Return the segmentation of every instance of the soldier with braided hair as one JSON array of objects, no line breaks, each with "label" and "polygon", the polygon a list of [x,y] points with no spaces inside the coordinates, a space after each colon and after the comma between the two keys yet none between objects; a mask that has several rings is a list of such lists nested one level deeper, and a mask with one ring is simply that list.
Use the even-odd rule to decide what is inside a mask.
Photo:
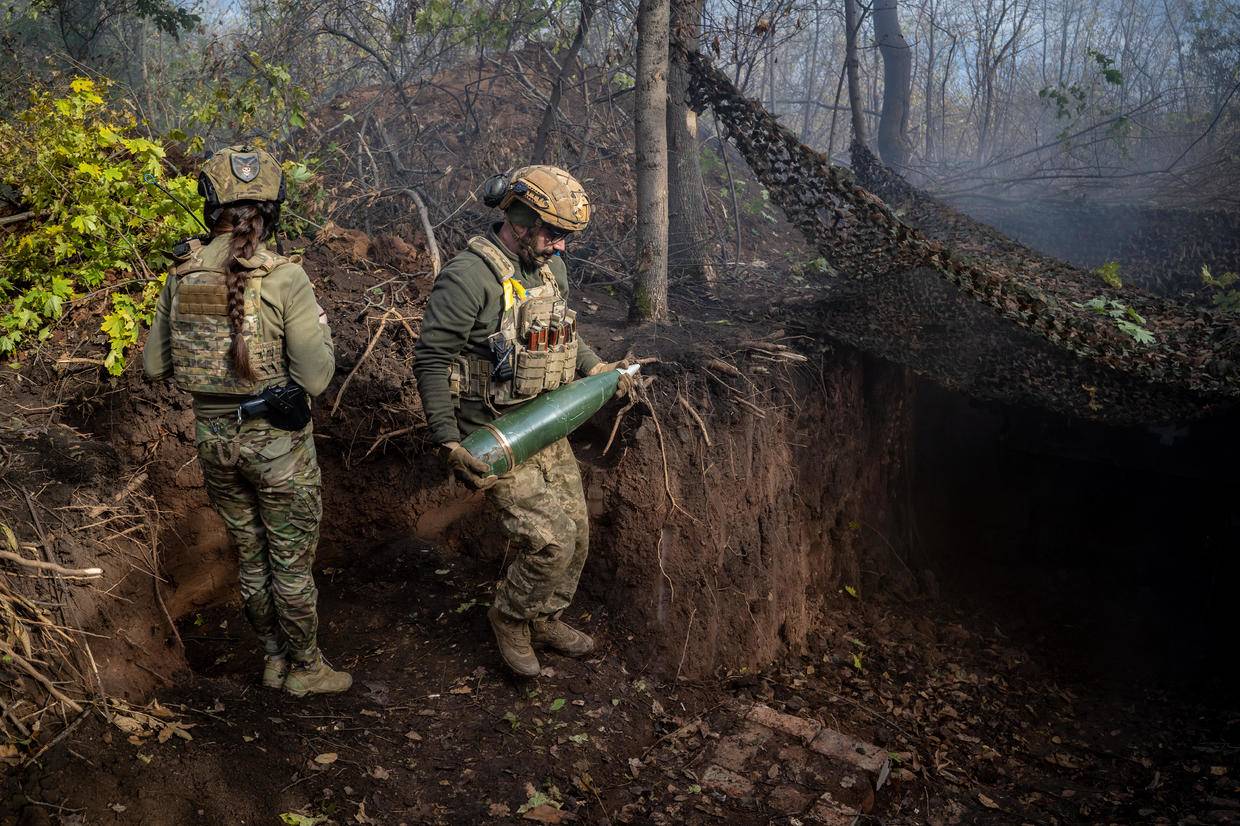
[{"label": "soldier with braided hair", "polygon": [[308,398],[324,392],[335,371],[331,330],[298,257],[285,257],[265,247],[276,231],[284,189],[284,174],[275,159],[264,150],[236,145],[216,153],[205,163],[198,181],[209,235],[178,245],[144,351],[144,370],[149,379],[173,377],[177,386],[191,394],[196,418],[196,444],[209,497],[238,551],[244,613],[260,639],[266,655],[261,683],[297,695],[344,692],[351,686],[351,675],[328,666],[317,646],[317,591],[312,572],[321,515],[321,478],[314,446]]}]

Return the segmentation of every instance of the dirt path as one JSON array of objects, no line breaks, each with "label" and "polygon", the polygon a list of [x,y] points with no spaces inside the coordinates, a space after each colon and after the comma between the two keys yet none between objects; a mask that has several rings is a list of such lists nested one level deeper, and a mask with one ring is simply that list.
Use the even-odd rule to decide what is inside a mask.
[{"label": "dirt path", "polygon": [[1046,662],[1009,645],[982,616],[963,622],[945,604],[879,605],[841,593],[833,625],[812,638],[810,650],[760,674],[721,675],[709,684],[670,686],[625,663],[626,634],[594,603],[576,605],[573,617],[600,640],[598,656],[582,662],[547,656],[548,671],[537,683],[516,683],[501,673],[483,616],[495,570],[423,545],[402,543],[359,554],[349,566],[322,571],[323,646],[357,681],[347,696],[297,701],[254,684],[260,658],[238,612],[226,607],[191,617],[183,628],[196,677],[190,688],[160,696],[193,740],[168,735],[133,738],[95,716],[34,768],[6,783],[3,824],[254,824],[295,823],[491,823],[515,822],[648,823],[814,823],[788,809],[809,800],[795,759],[779,759],[752,778],[755,792],[730,796],[704,782],[703,769],[742,709],[757,701],[876,743],[893,755],[893,772],[864,823],[1236,823],[1240,719],[1233,713],[1185,705],[1175,696],[1118,694],[1115,688],[1057,683]]}]

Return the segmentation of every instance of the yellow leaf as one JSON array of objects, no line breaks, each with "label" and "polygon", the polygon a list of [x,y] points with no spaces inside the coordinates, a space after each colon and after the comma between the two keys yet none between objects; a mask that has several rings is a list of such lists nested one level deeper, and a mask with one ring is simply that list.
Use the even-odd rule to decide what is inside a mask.
[{"label": "yellow leaf", "polygon": [[333,763],[337,760],[338,756],[336,753],[332,753],[324,753],[317,755],[314,759],[315,762],[321,765],[329,765]]},{"label": "yellow leaf", "polygon": [[94,82],[88,78],[78,77],[73,80],[70,85],[71,90],[75,92],[83,92],[92,91],[96,88]]}]

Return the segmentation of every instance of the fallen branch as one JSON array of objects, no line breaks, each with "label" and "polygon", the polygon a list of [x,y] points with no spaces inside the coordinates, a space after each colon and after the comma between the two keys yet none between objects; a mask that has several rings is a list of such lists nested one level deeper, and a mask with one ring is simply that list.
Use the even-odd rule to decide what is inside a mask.
[{"label": "fallen branch", "polygon": [[36,214],[32,211],[28,211],[0,218],[0,226],[4,226],[9,224],[16,223],[32,218]]},{"label": "fallen branch", "polygon": [[7,657],[41,685],[55,698],[75,712],[82,712],[82,706],[59,690],[51,680],[41,673],[37,669],[10,647],[7,643],[0,641],[0,652]]},{"label": "fallen branch", "polygon": [[54,738],[44,745],[35,753],[26,759],[23,765],[29,765],[38,761],[41,756],[66,738],[85,720],[88,715],[88,711],[84,710],[79,713],[77,717],[58,733]]},{"label": "fallen branch", "polygon": [[437,277],[441,267],[441,255],[436,241],[435,236],[424,201],[417,191],[412,189],[402,189],[401,192],[409,196],[414,203],[418,213],[423,231],[426,237],[431,259],[433,276]]},{"label": "fallen branch", "polygon": [[370,340],[362,355],[342,383],[330,412],[330,416],[334,417],[346,390],[349,384],[361,366],[372,352],[388,321],[395,314],[395,309],[389,309],[381,318],[378,328]]},{"label": "fallen branch", "polygon": [[104,366],[103,360],[94,358],[78,357],[61,357],[53,365],[56,370],[61,371],[68,370],[71,366],[76,365],[100,367]]}]

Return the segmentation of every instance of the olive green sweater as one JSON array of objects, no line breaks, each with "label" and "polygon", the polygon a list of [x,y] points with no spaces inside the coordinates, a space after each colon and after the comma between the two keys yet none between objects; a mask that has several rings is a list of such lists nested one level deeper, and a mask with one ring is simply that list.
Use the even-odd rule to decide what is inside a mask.
[{"label": "olive green sweater", "polygon": [[[277,267],[263,278],[261,292],[262,330],[265,341],[283,340],[290,377],[312,397],[321,394],[332,379],[335,369],[334,352],[330,329],[316,300],[313,288],[305,271],[299,264],[290,262]],[[144,372],[149,379],[163,379],[173,375],[173,369],[169,312],[178,290],[178,279],[170,275],[160,295],[151,329],[143,353]],[[194,393],[193,398],[195,415],[205,418],[233,415],[244,396]],[[203,251],[204,262],[209,266],[221,266],[228,252],[229,236],[223,235],[213,239]]]},{"label": "olive green sweater", "polygon": [[[466,249],[457,255],[440,271],[424,312],[419,340],[416,345],[414,370],[432,441],[439,444],[459,440],[496,417],[481,401],[462,400],[459,410],[455,409],[449,386],[449,368],[457,355],[466,352],[489,358],[488,337],[498,331],[503,305],[503,288],[482,257]],[[499,242],[494,226],[487,237],[514,262],[518,280],[527,288],[538,287],[542,282],[537,270],[524,268],[517,257]],[[583,375],[601,361],[585,342],[578,338],[577,373]],[[567,299],[568,287],[565,264],[558,255],[549,263],[562,296]]]}]

